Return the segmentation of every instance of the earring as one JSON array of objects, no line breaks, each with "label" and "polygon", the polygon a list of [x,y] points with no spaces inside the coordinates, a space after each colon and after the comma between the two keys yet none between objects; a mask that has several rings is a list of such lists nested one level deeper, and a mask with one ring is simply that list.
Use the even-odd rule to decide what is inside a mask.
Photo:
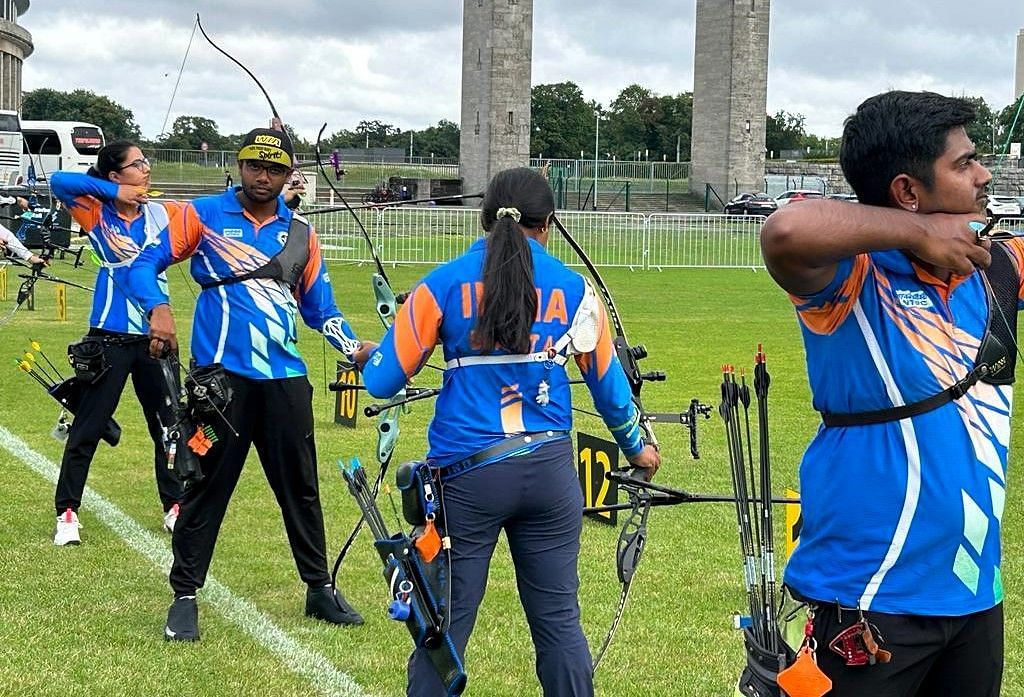
[{"label": "earring", "polygon": [[916,211],[917,209],[917,204],[915,203],[913,204],[911,204],[911,209],[912,211]]}]

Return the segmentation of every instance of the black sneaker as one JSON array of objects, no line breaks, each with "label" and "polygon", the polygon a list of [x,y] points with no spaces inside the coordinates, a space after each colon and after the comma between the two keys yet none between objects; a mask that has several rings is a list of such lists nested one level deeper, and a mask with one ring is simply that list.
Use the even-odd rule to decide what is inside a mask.
[{"label": "black sneaker", "polygon": [[167,620],[164,630],[164,638],[168,641],[194,642],[200,640],[200,634],[198,624],[198,609],[195,595],[177,597],[169,608]]},{"label": "black sneaker", "polygon": [[318,588],[307,588],[305,611],[306,616],[334,624],[359,626],[364,623],[362,616],[353,608],[349,604],[340,591],[336,591],[330,586]]}]

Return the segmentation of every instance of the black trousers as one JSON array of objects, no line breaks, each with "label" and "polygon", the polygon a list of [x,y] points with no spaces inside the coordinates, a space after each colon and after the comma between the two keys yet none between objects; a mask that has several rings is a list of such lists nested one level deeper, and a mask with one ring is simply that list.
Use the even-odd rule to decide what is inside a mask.
[{"label": "black trousers", "polygon": [[154,466],[158,492],[165,511],[183,498],[182,487],[173,471],[168,469],[162,439],[162,431],[158,417],[168,424],[171,418],[164,399],[166,389],[159,363],[148,355],[148,341],[121,334],[112,334],[93,329],[89,335],[105,337],[104,351],[109,370],[95,382],[85,387],[66,442],[55,494],[55,507],[58,514],[69,508],[78,511],[90,466],[105,426],[117,407],[129,375],[146,420],[149,433],[154,445]]},{"label": "black trousers", "polygon": [[828,648],[829,642],[843,629],[859,621],[856,610],[839,610],[834,603],[819,603],[816,611],[814,635],[818,643],[817,658],[819,667],[834,681],[830,697],[999,697],[1002,676],[1004,648],[1002,603],[986,611],[964,616],[949,617],[913,616],[865,612],[864,617],[878,628],[884,639],[883,648],[892,652],[892,661],[886,664],[849,667],[839,655]]},{"label": "black trousers", "polygon": [[218,436],[218,441],[200,461],[205,478],[187,489],[172,537],[173,562],[169,577],[170,584],[176,596],[191,594],[204,585],[219,530],[251,445],[255,445],[262,467],[281,509],[286,531],[300,577],[312,587],[330,584],[326,561],[326,545],[323,516],[319,497],[316,456],[313,431],[312,387],[305,376],[285,379],[255,380],[227,373],[234,394],[225,414],[239,435],[235,437],[219,419],[210,422]]}]

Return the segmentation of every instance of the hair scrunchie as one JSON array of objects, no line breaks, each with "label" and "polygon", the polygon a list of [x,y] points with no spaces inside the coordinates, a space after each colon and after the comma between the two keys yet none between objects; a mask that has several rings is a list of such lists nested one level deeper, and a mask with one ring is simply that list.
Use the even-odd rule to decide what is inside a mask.
[{"label": "hair scrunchie", "polygon": [[498,207],[496,214],[496,218],[499,219],[506,216],[511,217],[518,224],[521,218],[521,213],[517,208],[511,207]]}]

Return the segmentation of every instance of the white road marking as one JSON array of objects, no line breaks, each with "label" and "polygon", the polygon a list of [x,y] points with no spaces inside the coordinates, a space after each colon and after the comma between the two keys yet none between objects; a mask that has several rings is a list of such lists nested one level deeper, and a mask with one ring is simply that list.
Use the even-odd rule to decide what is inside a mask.
[{"label": "white road marking", "polygon": [[[294,672],[306,678],[324,695],[331,697],[363,697],[368,694],[350,675],[334,667],[325,656],[300,644],[249,601],[239,596],[209,575],[201,595],[203,601],[217,609],[224,616],[276,656]],[[106,525],[132,549],[148,560],[162,573],[167,574],[173,557],[165,536],[158,536],[145,529],[111,502],[87,486],[82,501],[98,519]],[[52,484],[56,483],[61,468],[0,424],[0,447],[6,450]],[[154,624],[160,619],[154,617]]]}]

